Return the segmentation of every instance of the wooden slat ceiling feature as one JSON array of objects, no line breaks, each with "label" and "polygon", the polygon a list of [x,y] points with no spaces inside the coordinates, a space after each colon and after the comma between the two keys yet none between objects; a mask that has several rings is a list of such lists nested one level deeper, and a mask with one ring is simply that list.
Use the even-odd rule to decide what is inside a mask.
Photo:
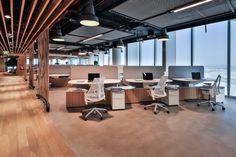
[{"label": "wooden slat ceiling feature", "polygon": [[21,27],[23,14],[24,9],[25,5],[25,0],[22,0],[21,8],[19,21],[18,26],[17,34],[16,37],[17,37],[16,42],[16,46],[14,50],[16,51],[18,46],[19,35]]},{"label": "wooden slat ceiling feature", "polygon": [[[2,1],[0,1],[0,13],[1,11],[2,22],[4,27],[5,35],[5,39],[4,37],[2,33],[2,29],[1,32],[1,36],[5,46],[6,46],[6,49],[4,49],[10,51],[10,44],[8,36],[8,33],[6,25],[5,16],[3,9]],[[6,37],[7,41],[7,43],[5,40]]]},{"label": "wooden slat ceiling feature", "polygon": [[[26,52],[27,48],[37,39],[40,34],[51,26],[66,10],[75,0],[20,0],[22,1],[16,0],[11,0],[7,1],[3,0],[0,0],[0,11],[1,15],[0,22],[0,51],[8,51],[12,54],[20,54]],[[6,19],[5,16],[7,14],[11,16],[11,19]]]},{"label": "wooden slat ceiling feature", "polygon": [[27,29],[31,20],[31,18],[35,9],[36,5],[38,1],[39,0],[33,0],[30,7],[30,11],[29,12],[27,21],[22,35],[21,34],[21,38],[19,46],[17,48],[17,52],[21,46],[23,39],[25,35]]},{"label": "wooden slat ceiling feature", "polygon": [[[38,23],[38,25],[36,25],[36,28],[38,28],[34,30],[32,34],[33,34],[33,37],[32,35],[29,41],[31,41],[31,39],[35,37],[36,33],[40,30],[46,21],[54,11],[59,5],[62,1],[63,0],[53,0],[46,9],[44,14],[40,17],[40,19]],[[22,51],[22,49],[25,45],[23,45],[20,51]],[[27,42],[23,43],[25,44]]]},{"label": "wooden slat ceiling feature", "polygon": [[[68,3],[72,0],[63,0],[59,6],[58,7],[57,6],[55,10],[51,15],[51,13],[44,19],[48,19],[43,21],[45,21],[43,27],[39,27],[41,28],[39,29],[38,30],[34,35],[35,36],[32,36],[31,40],[29,40],[28,44],[24,47],[28,47],[30,44],[31,43],[36,39],[36,37],[40,35],[40,33],[44,31],[52,25],[56,18],[57,20],[61,14],[59,13],[63,13],[66,9],[67,8],[69,7],[70,3]],[[25,51],[27,49],[23,49],[23,51],[21,53]]]}]

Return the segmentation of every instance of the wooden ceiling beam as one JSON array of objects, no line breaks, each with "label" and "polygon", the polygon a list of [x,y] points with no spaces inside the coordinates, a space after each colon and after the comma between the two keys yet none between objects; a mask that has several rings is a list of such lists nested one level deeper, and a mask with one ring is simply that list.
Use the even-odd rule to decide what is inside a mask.
[{"label": "wooden ceiling beam", "polygon": [[[31,39],[30,37],[26,42],[27,46],[22,46],[20,53],[23,51],[21,50],[25,50],[25,48],[29,45],[31,44],[28,44],[33,42],[31,42],[33,38],[34,39],[36,35],[40,30],[43,26],[44,24],[54,11],[60,4],[63,1],[61,0],[53,0],[47,7],[44,14],[41,17],[37,25],[36,24],[36,28],[30,35]],[[72,1],[74,0],[69,0]]]},{"label": "wooden ceiling beam", "polygon": [[10,0],[10,8],[11,22],[11,26],[12,40],[12,45],[11,50],[13,53],[14,49],[14,21],[13,23],[14,18],[13,7],[13,0]]},{"label": "wooden ceiling beam", "polygon": [[15,51],[17,50],[18,45],[19,35],[21,28],[21,26],[23,15],[25,4],[25,0],[22,0],[20,14],[18,26],[17,34],[16,38],[16,42]]},{"label": "wooden ceiling beam", "polygon": [[36,15],[37,15],[36,19],[35,19],[29,32],[27,35],[27,36],[22,45],[22,48],[21,49],[25,46],[26,42],[27,40],[28,42],[28,39],[31,35],[32,31],[34,30],[36,25],[38,22],[44,11],[48,5],[50,1],[51,0],[43,0],[41,3],[41,4],[38,10],[37,11]]},{"label": "wooden ceiling beam", "polygon": [[33,41],[36,40],[37,36],[38,36],[52,25],[63,13],[73,2],[73,0],[62,0],[64,1],[60,4],[59,8],[58,6],[57,8],[50,17],[50,18],[47,19],[46,23],[45,23],[43,28],[39,29],[41,30],[36,33],[38,34],[35,34],[35,38],[34,36],[28,43],[26,47],[27,47],[31,44],[32,44]]},{"label": "wooden ceiling beam", "polygon": [[4,44],[4,48],[5,50],[9,50],[7,46],[6,42],[3,35],[1,31],[0,30],[0,35],[2,40]]},{"label": "wooden ceiling beam", "polygon": [[19,52],[20,49],[18,48],[21,48],[21,45],[25,35],[26,31],[28,28],[28,26],[30,22],[31,19],[32,21],[32,16],[35,9],[36,5],[38,1],[39,0],[33,0],[30,7],[27,21],[22,35],[21,36],[20,44],[19,45],[16,52]]},{"label": "wooden ceiling beam", "polygon": [[6,43],[5,39],[3,38],[3,34],[1,33],[2,34],[2,38],[6,47],[7,47],[7,49],[10,53],[10,44],[9,40],[8,35],[6,24],[4,10],[3,9],[2,0],[0,0],[0,9],[2,20],[4,27],[6,37],[8,45]]}]

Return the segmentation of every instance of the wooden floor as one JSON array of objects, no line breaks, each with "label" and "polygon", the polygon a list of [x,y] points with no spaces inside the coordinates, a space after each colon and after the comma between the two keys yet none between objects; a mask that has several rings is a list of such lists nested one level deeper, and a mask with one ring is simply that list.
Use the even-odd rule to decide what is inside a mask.
[{"label": "wooden floor", "polygon": [[74,155],[70,148],[68,147],[60,133],[57,130],[52,124],[52,123],[48,117],[48,113],[45,113],[42,108],[42,104],[35,97],[33,91],[28,89],[22,77],[16,76],[6,76],[0,75],[0,156],[3,157],[73,157]]}]

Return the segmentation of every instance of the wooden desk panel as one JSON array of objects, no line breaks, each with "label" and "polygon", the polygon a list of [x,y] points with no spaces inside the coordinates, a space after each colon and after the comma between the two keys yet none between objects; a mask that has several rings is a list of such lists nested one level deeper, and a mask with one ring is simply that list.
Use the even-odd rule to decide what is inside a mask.
[{"label": "wooden desk panel", "polygon": [[179,97],[179,99],[182,100],[193,99],[197,99],[201,98],[201,93],[199,89],[200,88],[191,87],[187,87],[189,88],[179,88],[179,94],[180,92]]},{"label": "wooden desk panel", "polygon": [[[137,103],[147,101],[152,101],[152,98],[149,94],[148,89],[136,88],[138,89],[135,89],[125,90],[125,103]],[[66,107],[80,107],[85,106],[84,96],[84,92],[82,91],[68,91],[70,92],[66,92]],[[107,98],[103,101],[98,102],[98,104],[103,104],[107,105],[111,104],[111,91],[105,91],[106,97]]]},{"label": "wooden desk panel", "polygon": [[[71,107],[82,107],[86,105],[85,102],[84,96],[84,92],[82,91],[68,91],[70,92],[66,92],[66,107],[70,108]],[[105,100],[97,102],[97,104],[106,104],[104,105],[110,104],[111,100],[111,95],[110,91],[105,91],[106,98],[105,99]]]}]

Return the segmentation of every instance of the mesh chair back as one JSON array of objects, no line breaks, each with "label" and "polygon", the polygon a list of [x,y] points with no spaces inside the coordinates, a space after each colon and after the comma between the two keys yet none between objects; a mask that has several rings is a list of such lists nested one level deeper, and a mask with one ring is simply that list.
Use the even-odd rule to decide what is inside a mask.
[{"label": "mesh chair back", "polygon": [[154,86],[154,87],[151,91],[151,95],[153,99],[158,98],[165,97],[167,95],[165,91],[166,83],[166,77],[164,76],[162,76],[159,81],[158,84],[159,85]]},{"label": "mesh chair back", "polygon": [[86,100],[89,102],[90,101],[94,102],[99,101],[105,99],[104,84],[104,79],[102,78],[94,78],[94,79],[88,91],[85,95],[86,96]]},{"label": "mesh chair back", "polygon": [[218,75],[212,86],[210,91],[208,92],[210,92],[210,96],[213,97],[219,94],[220,94],[220,89],[221,77],[222,76]]}]

